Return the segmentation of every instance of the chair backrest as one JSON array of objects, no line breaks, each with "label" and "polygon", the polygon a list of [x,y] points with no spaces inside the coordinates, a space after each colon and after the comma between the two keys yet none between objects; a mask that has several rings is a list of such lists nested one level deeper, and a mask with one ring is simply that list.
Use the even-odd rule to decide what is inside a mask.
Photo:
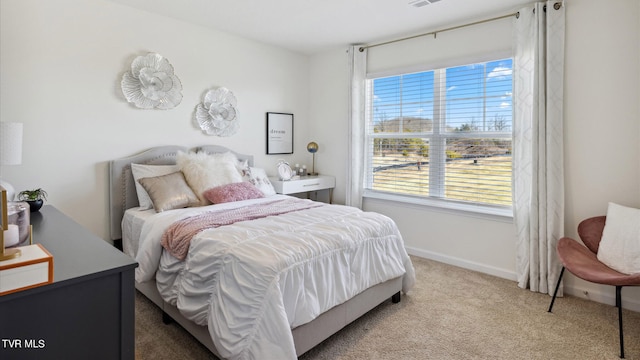
[{"label": "chair backrest", "polygon": [[578,233],[582,241],[593,253],[597,254],[599,246],[602,236],[606,220],[606,216],[598,216],[583,220],[578,227]]}]

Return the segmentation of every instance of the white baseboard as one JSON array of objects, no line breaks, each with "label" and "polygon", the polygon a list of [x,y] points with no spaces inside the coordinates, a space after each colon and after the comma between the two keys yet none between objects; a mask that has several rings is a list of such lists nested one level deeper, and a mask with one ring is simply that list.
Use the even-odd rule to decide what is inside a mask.
[{"label": "white baseboard", "polygon": [[[564,284],[564,293],[570,295],[581,298],[609,305],[615,306],[615,287],[611,286],[600,286],[596,287],[575,285],[570,285]],[[622,308],[630,310],[640,312],[640,299],[629,296],[625,296],[625,290],[629,287],[622,287]]]},{"label": "white baseboard", "polygon": [[410,247],[406,248],[408,254],[436,261],[466,269],[488,274],[502,278],[515,281],[517,278],[515,272],[508,270],[495,267],[463,259],[437,253]]},{"label": "white baseboard", "polygon": [[[463,259],[411,247],[405,248],[409,254],[455,266],[466,269],[480,272],[509,280],[516,281],[517,277],[514,271],[499,268]],[[563,293],[573,296],[605,304],[615,305],[615,288],[610,286],[598,285],[588,283],[585,285],[579,283],[573,284],[568,284],[565,280]],[[625,287],[622,290],[622,300],[623,308],[638,312],[640,312],[640,299],[625,296]],[[572,275],[565,271],[565,277]],[[611,291],[605,291],[608,287]]]}]

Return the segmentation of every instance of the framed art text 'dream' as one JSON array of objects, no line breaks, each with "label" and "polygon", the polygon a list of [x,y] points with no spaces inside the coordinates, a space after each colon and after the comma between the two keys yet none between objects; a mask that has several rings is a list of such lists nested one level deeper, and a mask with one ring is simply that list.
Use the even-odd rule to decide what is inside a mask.
[{"label": "framed art text 'dream'", "polygon": [[267,131],[267,145],[266,154],[293,154],[293,114],[268,112],[266,115]]}]

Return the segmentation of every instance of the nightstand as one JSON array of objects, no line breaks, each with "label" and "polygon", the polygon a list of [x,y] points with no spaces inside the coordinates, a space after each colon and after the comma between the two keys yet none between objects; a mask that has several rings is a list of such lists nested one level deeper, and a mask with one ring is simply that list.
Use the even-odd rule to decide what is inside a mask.
[{"label": "nightstand", "polygon": [[277,178],[269,178],[274,187],[275,191],[279,194],[284,194],[289,195],[294,194],[307,193],[307,195],[311,192],[326,190],[329,192],[328,202],[332,203],[333,190],[335,187],[335,177],[327,175],[319,175],[315,176],[304,176],[296,180],[290,180],[284,181]]}]

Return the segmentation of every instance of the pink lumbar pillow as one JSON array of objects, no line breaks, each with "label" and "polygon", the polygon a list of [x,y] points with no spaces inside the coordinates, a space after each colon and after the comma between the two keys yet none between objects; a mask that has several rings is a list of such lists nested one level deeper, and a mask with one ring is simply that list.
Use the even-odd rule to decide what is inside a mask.
[{"label": "pink lumbar pillow", "polygon": [[203,194],[205,198],[215,204],[252,199],[263,198],[264,194],[254,185],[248,182],[239,182],[219,186],[206,190]]}]

